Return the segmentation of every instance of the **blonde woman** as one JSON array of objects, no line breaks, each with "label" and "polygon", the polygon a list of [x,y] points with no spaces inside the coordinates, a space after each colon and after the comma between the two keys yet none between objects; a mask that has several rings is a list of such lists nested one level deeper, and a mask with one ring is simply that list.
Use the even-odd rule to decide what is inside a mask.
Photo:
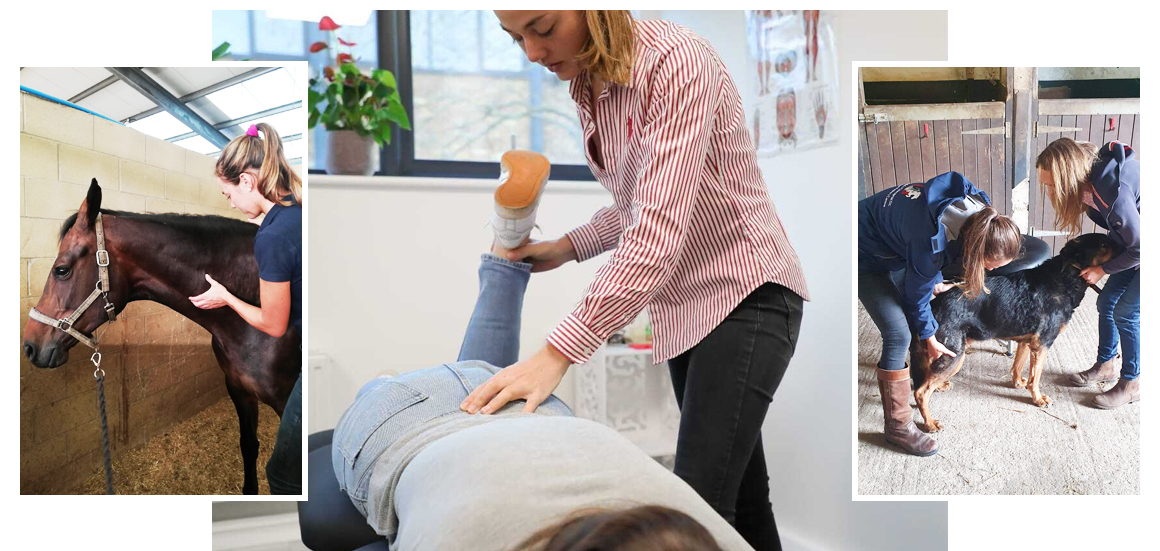
[{"label": "blonde woman", "polygon": [[[1083,269],[1080,276],[1093,285],[1107,275],[1108,279],[1097,300],[1100,338],[1096,361],[1090,369],[1070,376],[1075,385],[1117,381],[1115,386],[1094,398],[1094,406],[1103,409],[1111,409],[1140,400],[1139,331],[1140,307],[1140,165],[1132,147],[1114,140],[1099,149],[1093,144],[1062,138],[1049,144],[1038,157],[1036,164],[1039,180],[1056,213],[1055,227],[1079,234],[1084,212],[1096,224],[1107,230],[1113,242],[1123,247],[1123,251],[1100,266]],[[1114,363],[1118,347],[1122,353],[1122,366],[1117,372]]]},{"label": "blonde woman", "polygon": [[552,393],[570,365],[584,363],[614,333],[648,308],[654,331],[654,361],[668,361],[681,417],[674,470],[757,549],[779,549],[761,436],[765,416],[795,349],[807,288],[799,262],[774,209],[747,127],[739,91],[711,44],[687,28],[664,21],[635,21],[627,11],[496,11],[498,22],[532,62],[541,65],[568,83],[583,132],[587,162],[597,180],[613,194],[615,205],[599,210],[590,222],[555,240],[528,243],[508,251],[497,238],[496,254],[531,263],[538,272],[613,251],[572,312],[557,326],[537,353],[498,372],[463,400],[465,411],[492,413],[510,401],[525,400],[529,413]]},{"label": "blonde woman", "polygon": [[[301,335],[302,229],[302,181],[291,168],[284,155],[280,138],[275,129],[264,123],[250,126],[245,134],[234,139],[223,150],[214,169],[222,192],[233,206],[253,220],[265,214],[253,243],[259,272],[260,305],[251,305],[241,300],[207,274],[206,279],[211,287],[205,293],[189,299],[200,308],[206,309],[230,306],[249,324],[275,337],[280,337],[293,327]],[[301,379],[300,375],[282,415],[276,443],[266,470],[272,494],[301,495]]]}]

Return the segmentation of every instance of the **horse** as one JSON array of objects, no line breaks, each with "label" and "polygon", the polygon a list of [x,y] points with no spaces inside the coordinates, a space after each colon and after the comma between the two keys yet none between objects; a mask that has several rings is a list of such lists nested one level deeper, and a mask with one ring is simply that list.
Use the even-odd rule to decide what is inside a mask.
[{"label": "horse", "polygon": [[[195,307],[188,298],[203,293],[208,285],[203,275],[210,274],[240,299],[251,304],[259,304],[259,276],[253,245],[258,226],[239,220],[218,216],[174,214],[145,214],[101,209],[101,189],[95,177],[78,211],[61,225],[59,250],[36,308],[45,319],[66,320],[88,298],[94,297],[101,286],[98,263],[106,264],[108,287],[105,291],[109,309],[89,308],[71,322],[72,335],[62,326],[28,322],[23,337],[22,350],[36,368],[55,368],[68,362],[69,350],[79,342],[76,332],[89,341],[94,331],[133,301],[150,300],[166,305],[207,330],[212,336],[212,350],[224,373],[227,389],[239,417],[241,451],[244,467],[243,494],[258,494],[256,462],[260,445],[257,438],[258,402],[268,404],[280,417],[301,371],[301,334],[294,326],[277,339],[249,325],[229,307],[206,310]],[[98,251],[97,230],[103,225],[104,259]]]}]

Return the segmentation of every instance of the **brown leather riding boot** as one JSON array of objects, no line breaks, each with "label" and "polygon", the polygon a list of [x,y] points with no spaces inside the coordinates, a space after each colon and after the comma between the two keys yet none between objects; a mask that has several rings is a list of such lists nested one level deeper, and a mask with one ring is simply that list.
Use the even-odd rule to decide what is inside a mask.
[{"label": "brown leather riding boot", "polygon": [[1136,379],[1128,380],[1121,378],[1113,388],[1105,392],[1094,397],[1093,404],[1100,409],[1112,409],[1127,404],[1133,403],[1139,401],[1140,397],[1140,380],[1138,376]]},{"label": "brown leather riding boot", "polygon": [[929,456],[938,452],[938,444],[932,437],[918,429],[913,420],[913,411],[909,402],[911,394],[910,383],[910,372],[906,369],[892,371],[878,369],[877,374],[885,421],[884,433],[887,441],[900,447],[907,453],[920,456]]},{"label": "brown leather riding boot", "polygon": [[1119,371],[1115,365],[1115,358],[1102,363],[1097,362],[1089,369],[1079,373],[1071,374],[1068,379],[1076,386],[1084,386],[1099,383],[1116,381],[1119,375]]}]

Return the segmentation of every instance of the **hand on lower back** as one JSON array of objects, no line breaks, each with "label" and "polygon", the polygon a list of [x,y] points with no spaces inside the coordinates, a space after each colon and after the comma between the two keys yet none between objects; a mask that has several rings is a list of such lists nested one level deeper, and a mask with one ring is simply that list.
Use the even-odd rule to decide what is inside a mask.
[{"label": "hand on lower back", "polygon": [[570,364],[567,358],[550,346],[546,346],[528,360],[519,362],[503,369],[474,390],[460,405],[461,409],[470,413],[493,413],[510,401],[522,399],[527,401],[524,411],[532,414],[538,406],[551,395],[560,382]]},{"label": "hand on lower back", "polygon": [[520,247],[511,250],[505,255],[508,260],[532,263],[532,272],[540,272],[554,269],[567,262],[576,259],[576,254],[569,237],[565,236],[555,240],[541,241],[532,241]]}]

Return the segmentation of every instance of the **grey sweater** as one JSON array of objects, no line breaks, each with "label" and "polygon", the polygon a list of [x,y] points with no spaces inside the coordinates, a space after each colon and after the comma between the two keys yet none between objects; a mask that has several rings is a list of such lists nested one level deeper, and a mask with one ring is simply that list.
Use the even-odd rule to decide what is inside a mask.
[{"label": "grey sweater", "polygon": [[705,526],[724,550],[752,550],[742,537],[682,480],[659,464],[614,430],[594,422],[572,417],[521,414],[522,401],[489,416],[460,413],[444,416],[410,431],[382,455],[371,476],[367,506],[369,524],[380,534],[386,536],[392,550],[404,551],[434,549],[508,550],[539,529],[561,519],[577,509],[595,506],[626,508],[643,504],[658,504],[685,512]]}]

